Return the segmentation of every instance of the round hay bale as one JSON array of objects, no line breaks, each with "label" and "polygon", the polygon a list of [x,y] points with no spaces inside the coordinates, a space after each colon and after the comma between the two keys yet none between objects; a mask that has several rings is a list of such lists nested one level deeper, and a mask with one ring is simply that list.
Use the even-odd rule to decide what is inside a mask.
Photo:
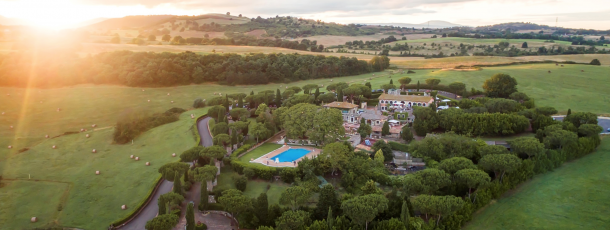
[{"label": "round hay bale", "polygon": [[174,103],[174,101],[171,101],[171,103]]},{"label": "round hay bale", "polygon": [[558,63],[554,63],[556,64],[557,67],[558,65]]},{"label": "round hay bale", "polygon": [[13,129],[14,127],[13,126],[9,126],[9,129]]},{"label": "round hay bale", "polygon": [[100,174],[100,171],[96,171],[95,174],[98,175]]},{"label": "round hay bale", "polygon": [[37,222],[38,218],[37,220],[37,217],[31,217],[31,223],[33,223]]},{"label": "round hay bale", "polygon": [[10,145],[9,144],[8,149],[12,149],[12,146]]},{"label": "round hay bale", "polygon": [[142,91],[145,91],[143,88]]},{"label": "round hay bale", "polygon": [[95,124],[93,124],[92,127],[93,128],[97,127],[97,125]]},{"label": "round hay bale", "polygon": [[54,144],[52,147],[52,149],[56,149],[57,148]]},{"label": "round hay bale", "polygon": [[146,166],[150,166],[150,162],[146,162],[145,164]]},{"label": "round hay bale", "polygon": [[548,72],[549,73],[551,73],[550,69]]},{"label": "round hay bale", "polygon": [[84,132],[86,130],[81,128],[80,132]]},{"label": "round hay bale", "polygon": [[139,157],[135,157],[135,160],[138,161],[139,161]]},{"label": "round hay bale", "polygon": [[57,108],[57,112],[61,111],[61,109],[59,108]]},{"label": "round hay bale", "polygon": [[583,70],[581,70],[581,72],[586,72]]},{"label": "round hay bale", "polygon": [[97,153],[96,149],[94,149],[93,148],[92,153]]},{"label": "round hay bale", "polygon": [[126,205],[122,205],[121,208],[123,210],[127,209],[126,208]]},{"label": "round hay bale", "polygon": [[0,113],[3,115],[6,113],[4,112]]},{"label": "round hay bale", "polygon": [[170,93],[167,93],[167,96],[170,96]]},{"label": "round hay bale", "polygon": [[564,65],[561,65],[561,67],[564,67]]},{"label": "round hay bale", "polygon": [[332,82],[333,80],[334,79],[329,80]]},{"label": "round hay bale", "polygon": [[172,157],[175,157],[176,155],[176,153],[172,153]]},{"label": "round hay bale", "polygon": [[150,102],[150,100],[147,101]]},{"label": "round hay bale", "polygon": [[86,138],[89,138],[91,136],[88,134],[86,134]]},{"label": "round hay bale", "polygon": [[131,155],[130,158],[133,159],[134,157],[134,155]]},{"label": "round hay bale", "polygon": [[49,138],[49,135],[45,135],[45,138]]}]

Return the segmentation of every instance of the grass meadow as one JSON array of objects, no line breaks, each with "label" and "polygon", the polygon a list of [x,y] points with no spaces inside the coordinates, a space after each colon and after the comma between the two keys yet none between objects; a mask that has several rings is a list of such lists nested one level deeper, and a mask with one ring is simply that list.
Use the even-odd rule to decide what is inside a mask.
[{"label": "grass meadow", "polygon": [[555,230],[566,229],[610,229],[610,218],[607,214],[610,210],[610,167],[610,138],[605,138],[597,151],[583,158],[567,163],[554,171],[540,175],[520,186],[516,189],[477,213],[471,222],[463,228],[467,230],[522,229],[551,229]]},{"label": "grass meadow", "polygon": [[[194,146],[197,142],[192,130],[194,121],[189,114],[201,115],[207,113],[207,108],[188,111],[181,115],[179,121],[155,128],[135,139],[133,144],[119,145],[112,144],[112,128],[70,135],[44,140],[27,151],[13,155],[0,161],[0,171],[3,177],[0,193],[0,226],[7,229],[28,229],[56,224],[66,227],[72,227],[82,229],[104,229],[111,223],[133,211],[140,203],[144,202],[159,175],[157,171],[163,164],[179,160],[172,153],[179,153]],[[39,217],[39,222],[30,224],[30,217]],[[139,162],[130,158],[130,154],[139,157]],[[121,205],[126,205],[128,210],[121,210]],[[152,166],[146,166],[144,162],[150,162]],[[86,138],[84,134],[90,134],[91,138]],[[58,149],[52,149],[51,145],[56,145]],[[98,153],[92,153],[92,149],[96,149]],[[95,171],[100,171],[100,175],[95,175]],[[34,125],[44,126],[43,122]]]},{"label": "grass meadow", "polygon": [[[290,186],[290,185],[280,181],[274,182],[267,181],[265,180],[257,179],[255,180],[248,180],[248,181],[244,195],[245,195],[251,198],[256,198],[262,193],[267,193],[269,204],[279,204],[280,195],[283,190]],[[229,166],[221,168],[221,173],[217,180],[218,185],[217,189],[227,190],[225,189],[236,189],[233,178],[234,176],[239,175]]]}]

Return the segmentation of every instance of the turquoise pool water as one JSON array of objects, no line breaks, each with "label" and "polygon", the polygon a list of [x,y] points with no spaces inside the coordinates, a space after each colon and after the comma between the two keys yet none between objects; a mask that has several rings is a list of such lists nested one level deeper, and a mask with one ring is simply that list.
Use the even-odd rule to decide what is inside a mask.
[{"label": "turquoise pool water", "polygon": [[289,149],[271,158],[274,161],[279,158],[279,162],[291,162],[296,160],[304,156],[310,152],[312,151],[305,149]]}]

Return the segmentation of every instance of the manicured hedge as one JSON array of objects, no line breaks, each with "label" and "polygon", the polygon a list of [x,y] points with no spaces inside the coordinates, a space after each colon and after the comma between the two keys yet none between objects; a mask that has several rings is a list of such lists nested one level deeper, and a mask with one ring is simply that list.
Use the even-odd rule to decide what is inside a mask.
[{"label": "manicured hedge", "polygon": [[257,177],[262,179],[269,180],[273,178],[273,176],[277,174],[277,169],[273,167],[266,166],[261,164],[257,164],[247,163],[241,161],[236,157],[232,156],[231,159],[231,165],[235,171],[239,173],[239,174],[243,174],[243,170],[246,168],[250,168],[254,170],[255,174]]},{"label": "manicured hedge", "polygon": [[236,157],[250,149],[252,146],[252,144],[246,144],[242,146],[234,151],[233,152],[231,155],[231,156],[235,156]]}]

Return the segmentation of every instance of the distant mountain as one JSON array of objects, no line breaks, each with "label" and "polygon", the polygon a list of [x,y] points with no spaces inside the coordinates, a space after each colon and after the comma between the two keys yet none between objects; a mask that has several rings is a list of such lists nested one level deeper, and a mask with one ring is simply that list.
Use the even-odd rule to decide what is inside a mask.
[{"label": "distant mountain", "polygon": [[461,27],[465,25],[461,25],[452,23],[445,21],[433,20],[431,21],[430,21],[418,24],[402,23],[357,23],[360,24],[372,25],[391,26],[397,26],[411,28],[413,27],[418,28],[442,28],[457,27]]},{"label": "distant mountain", "polygon": [[172,15],[148,15],[146,16],[128,16],[121,18],[113,18],[89,25],[86,27],[93,29],[109,29],[130,28],[138,28],[145,27],[158,24],[168,19],[176,17]]},{"label": "distant mountain", "polygon": [[26,25],[29,24],[25,21],[20,19],[12,18],[5,17],[0,15],[0,25],[10,26],[19,25]]}]

